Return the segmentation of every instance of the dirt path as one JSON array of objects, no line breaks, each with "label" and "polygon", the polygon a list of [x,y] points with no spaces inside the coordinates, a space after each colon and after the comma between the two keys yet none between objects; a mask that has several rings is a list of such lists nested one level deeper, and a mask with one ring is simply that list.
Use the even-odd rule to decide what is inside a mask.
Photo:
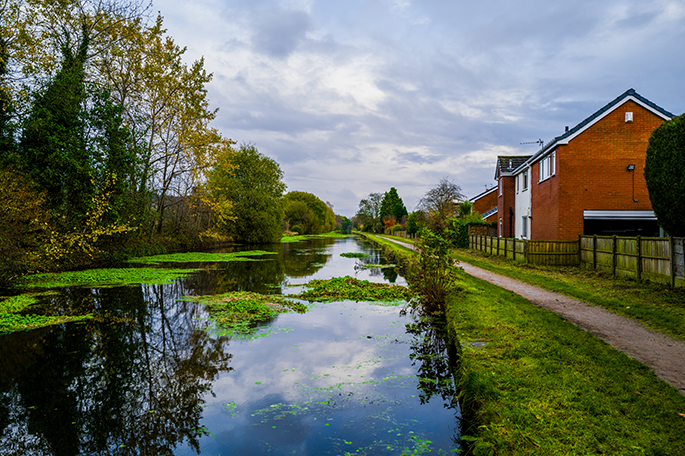
[{"label": "dirt path", "polygon": [[[527,299],[534,304],[559,314],[580,328],[597,336],[617,349],[653,369],[657,376],[675,387],[685,396],[685,343],[655,331],[650,330],[635,321],[607,311],[595,306],[588,305],[579,300],[499,275],[463,262],[459,262],[465,272],[472,276],[509,290]],[[412,249],[412,245],[404,242],[387,239]]]}]

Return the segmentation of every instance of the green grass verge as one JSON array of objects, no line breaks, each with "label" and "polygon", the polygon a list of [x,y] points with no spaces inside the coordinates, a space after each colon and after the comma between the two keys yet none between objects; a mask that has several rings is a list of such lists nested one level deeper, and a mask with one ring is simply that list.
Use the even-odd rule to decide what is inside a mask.
[{"label": "green grass verge", "polygon": [[38,301],[34,295],[21,295],[7,298],[0,298],[0,334],[5,334],[19,331],[28,330],[71,321],[77,321],[92,318],[90,315],[74,316],[50,316],[30,314],[30,307]]},{"label": "green grass verge", "polygon": [[20,286],[27,288],[52,288],[72,286],[111,287],[145,283],[150,284],[165,284],[185,274],[196,271],[196,269],[173,269],[151,268],[111,268],[109,269],[92,269],[88,270],[38,274],[27,276],[22,279]]},{"label": "green grass verge", "polygon": [[489,255],[469,250],[459,249],[454,251],[453,256],[457,259],[493,272],[578,299],[635,320],[654,330],[685,340],[685,288],[671,288],[664,285],[644,281],[640,283],[630,279],[620,278],[613,278],[608,275],[580,269],[576,267],[555,267],[524,264],[502,257]]},{"label": "green grass verge", "polygon": [[227,253],[218,253],[196,252],[166,254],[142,257],[139,257],[128,260],[129,263],[133,263],[153,265],[165,263],[184,263],[207,262],[222,262],[245,261],[257,261],[253,256],[272,255],[276,253],[274,252],[255,250],[252,251],[246,251]]},{"label": "green grass verge", "polygon": [[623,354],[597,338],[579,329],[554,313],[537,307],[516,294],[464,274],[460,279],[463,292],[453,297],[447,307],[447,317],[451,332],[462,341],[461,367],[458,381],[462,396],[460,401],[467,418],[466,441],[471,442],[473,454],[529,455],[644,455],[681,455],[685,444],[685,397],[674,388],[657,378],[647,367]]}]

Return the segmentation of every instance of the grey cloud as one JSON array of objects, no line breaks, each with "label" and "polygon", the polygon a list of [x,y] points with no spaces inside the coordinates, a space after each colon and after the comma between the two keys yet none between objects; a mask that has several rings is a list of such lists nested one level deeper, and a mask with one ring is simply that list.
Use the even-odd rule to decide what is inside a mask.
[{"label": "grey cloud", "polygon": [[306,37],[306,33],[312,26],[312,22],[310,17],[305,11],[277,9],[266,12],[262,12],[259,16],[254,18],[254,27],[253,31],[252,42],[256,51],[276,58],[284,58],[291,54]]}]

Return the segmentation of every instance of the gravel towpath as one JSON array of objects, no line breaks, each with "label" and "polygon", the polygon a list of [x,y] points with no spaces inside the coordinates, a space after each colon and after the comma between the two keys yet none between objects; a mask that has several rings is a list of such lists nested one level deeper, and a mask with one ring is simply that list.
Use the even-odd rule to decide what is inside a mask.
[{"label": "gravel towpath", "polygon": [[[470,275],[511,291],[527,299],[534,304],[559,314],[578,327],[595,335],[622,352],[651,368],[658,377],[672,385],[685,395],[685,343],[658,332],[649,329],[635,321],[559,293],[553,292],[500,275],[460,261],[460,266]],[[410,248],[415,248],[410,244],[388,239]]]}]

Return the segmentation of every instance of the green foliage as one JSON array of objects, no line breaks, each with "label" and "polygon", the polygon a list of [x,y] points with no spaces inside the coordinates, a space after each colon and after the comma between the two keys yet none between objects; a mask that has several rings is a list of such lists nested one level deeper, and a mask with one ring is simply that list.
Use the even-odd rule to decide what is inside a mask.
[{"label": "green foliage", "polygon": [[362,301],[380,301],[387,302],[406,301],[412,298],[412,292],[404,286],[370,282],[366,280],[360,280],[346,275],[345,277],[333,278],[325,280],[312,280],[305,285],[306,290],[295,297],[312,301],[326,302],[347,300]]},{"label": "green foliage", "polygon": [[685,236],[685,114],[662,124],[652,132],[647,149],[644,175],[649,193],[651,204],[660,226],[672,236],[681,237]]},{"label": "green foliage", "polygon": [[363,231],[368,232],[382,233],[384,229],[384,226],[381,219],[381,210],[383,195],[379,193],[370,193],[367,198],[360,200],[358,211],[355,216],[358,224],[363,226]]},{"label": "green foliage", "polygon": [[402,200],[399,196],[395,187],[391,187],[391,189],[383,195],[381,204],[380,217],[394,217],[397,222],[401,223],[403,217],[407,216],[408,214],[407,210]]},{"label": "green foliage", "polygon": [[460,217],[465,217],[471,215],[473,206],[473,202],[466,200],[462,201],[458,204],[458,205]]},{"label": "green foliage", "polygon": [[336,226],[334,230],[339,231],[343,234],[352,234],[352,221],[345,216],[341,216],[336,214]]},{"label": "green foliage", "polygon": [[428,190],[419,202],[418,209],[426,214],[426,226],[435,233],[442,233],[449,225],[449,219],[455,216],[458,208],[456,202],[461,201],[465,198],[459,186],[446,178],[442,178],[437,186]]},{"label": "green foliage", "polygon": [[235,153],[227,154],[224,158],[234,169],[224,166],[217,166],[208,173],[208,184],[214,199],[231,201],[231,219],[224,220],[223,231],[238,242],[251,244],[258,243],[278,242],[281,238],[283,214],[283,193],[286,187],[282,181],[283,173],[278,165],[274,160],[259,153],[255,146],[243,144]]},{"label": "green foliage", "polygon": [[299,234],[303,234],[303,230],[301,226],[297,225],[295,225],[290,228],[290,231]]},{"label": "green foliage", "polygon": [[301,303],[285,299],[281,296],[269,295],[264,295],[257,293],[243,291],[224,294],[198,297],[186,297],[185,300],[201,302],[209,311],[211,319],[230,334],[249,334],[253,332],[258,324],[267,322],[281,313],[292,311],[302,313],[306,312],[306,306]]},{"label": "green foliage", "polygon": [[406,229],[408,234],[415,234],[419,232],[425,225],[425,214],[421,211],[416,211],[411,213],[408,217]]},{"label": "green foliage", "polygon": [[68,33],[64,38],[66,42],[62,46],[62,64],[60,70],[46,88],[36,95],[31,111],[25,123],[20,145],[20,152],[23,168],[40,189],[46,191],[48,207],[68,225],[77,225],[89,209],[90,200],[95,191],[92,182],[93,161],[87,149],[84,116],[84,109],[86,98],[84,66],[88,50],[88,35],[84,29],[81,43],[76,54],[70,48],[70,37]]},{"label": "green foliage", "polygon": [[289,224],[301,227],[300,234],[319,234],[332,231],[335,227],[335,215],[329,206],[313,194],[299,191],[293,191],[286,194],[284,198],[285,219]]},{"label": "green foliage", "polygon": [[412,307],[426,314],[433,314],[443,312],[445,301],[448,295],[459,289],[455,281],[458,271],[450,255],[451,243],[429,230],[424,230],[420,233],[421,239],[415,245],[419,252],[418,259],[412,257],[407,268],[406,279],[413,294],[418,297],[418,302],[412,302]]}]

